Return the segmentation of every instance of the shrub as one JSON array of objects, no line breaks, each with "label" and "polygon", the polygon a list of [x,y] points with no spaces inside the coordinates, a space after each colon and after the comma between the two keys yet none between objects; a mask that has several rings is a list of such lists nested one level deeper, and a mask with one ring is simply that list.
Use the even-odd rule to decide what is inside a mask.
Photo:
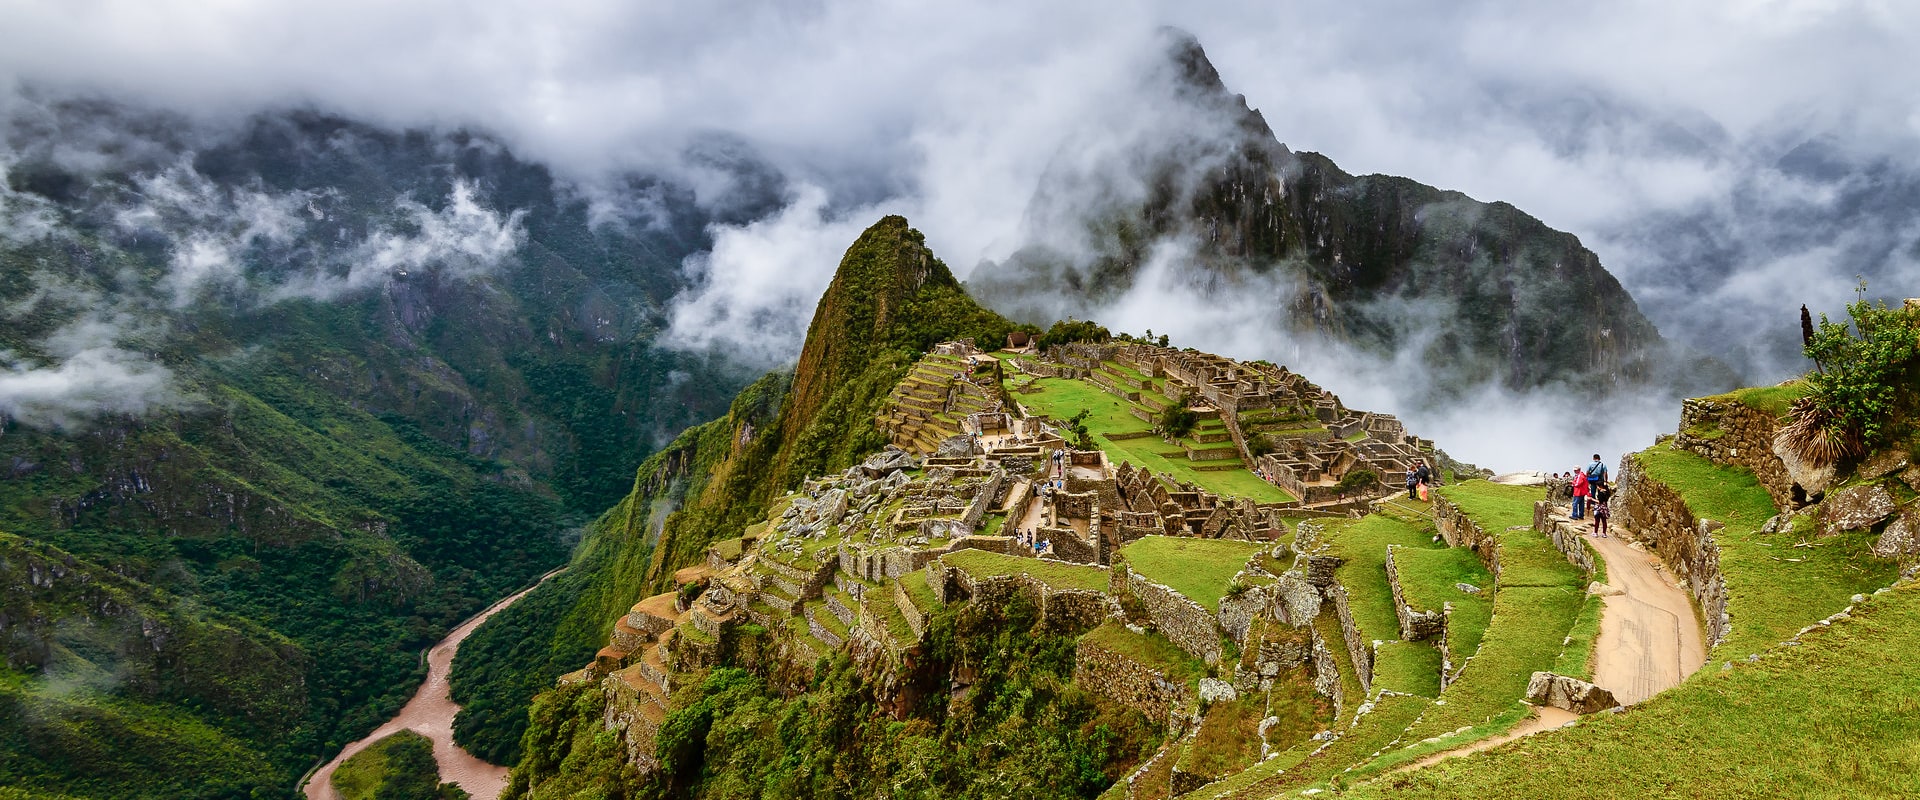
[{"label": "shrub", "polygon": [[1817,371],[1808,376],[1809,394],[1794,403],[1789,424],[1781,431],[1780,442],[1808,460],[1822,465],[1882,448],[1901,433],[1896,427],[1910,418],[1920,405],[1913,383],[1920,371],[1920,309],[1888,307],[1884,302],[1862,299],[1848,306],[1851,323],[1830,321],[1823,313],[1818,327],[1806,341],[1805,354],[1817,364]]}]

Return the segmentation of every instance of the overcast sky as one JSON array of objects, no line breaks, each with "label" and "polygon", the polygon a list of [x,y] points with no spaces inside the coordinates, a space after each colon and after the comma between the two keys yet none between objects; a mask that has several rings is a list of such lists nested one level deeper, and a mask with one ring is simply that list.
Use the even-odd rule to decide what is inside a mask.
[{"label": "overcast sky", "polygon": [[[250,2],[246,0],[0,0],[0,84],[58,92],[100,93],[222,120],[270,107],[314,107],[389,125],[482,127],[581,184],[624,169],[680,170],[685,145],[719,131],[740,137],[791,176],[792,204],[776,218],[720,233],[715,254],[687,266],[711,277],[707,291],[683,301],[682,318],[698,323],[720,310],[810,307],[852,235],[885,212],[906,213],[957,273],[1010,251],[1039,171],[1065,146],[1150,109],[1135,105],[1140,64],[1159,25],[1176,25],[1198,36],[1229,86],[1245,95],[1291,148],[1324,152],[1352,173],[1386,172],[1514,205],[1585,240],[1670,336],[1721,351],[1748,349],[1754,379],[1775,379],[1797,368],[1758,334],[1745,346],[1741,331],[1806,303],[1837,313],[1860,273],[1888,296],[1920,294],[1911,207],[1897,202],[1862,216],[1847,198],[1920,184],[1920,3],[1734,0],[1686,2],[1251,2],[1236,4],[1112,2],[926,4],[898,2],[684,3],[572,0]],[[1814,168],[1782,168],[1782,156],[1811,141],[1821,146]],[[767,358],[798,344],[773,340]]]}]

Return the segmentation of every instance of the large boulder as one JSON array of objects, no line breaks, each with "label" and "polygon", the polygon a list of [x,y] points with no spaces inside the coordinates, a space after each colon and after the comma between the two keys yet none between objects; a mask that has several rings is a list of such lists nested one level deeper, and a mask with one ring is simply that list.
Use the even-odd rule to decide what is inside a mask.
[{"label": "large boulder", "polygon": [[940,458],[961,458],[974,456],[979,454],[973,438],[964,434],[958,434],[947,439],[939,444],[934,455]]},{"label": "large boulder", "polygon": [[1910,512],[1902,515],[1886,526],[1878,540],[1871,548],[1872,554],[1878,558],[1903,561],[1910,561],[1920,559],[1920,513]]},{"label": "large boulder", "polygon": [[1537,705],[1555,707],[1583,715],[1605,710],[1619,705],[1610,691],[1585,681],[1544,671],[1532,673],[1527,692],[1527,702]]},{"label": "large boulder", "polygon": [[1849,487],[1832,494],[1824,501],[1821,517],[1824,529],[1830,532],[1867,529],[1887,518],[1896,510],[1896,502],[1891,493],[1882,485],[1876,483]]}]

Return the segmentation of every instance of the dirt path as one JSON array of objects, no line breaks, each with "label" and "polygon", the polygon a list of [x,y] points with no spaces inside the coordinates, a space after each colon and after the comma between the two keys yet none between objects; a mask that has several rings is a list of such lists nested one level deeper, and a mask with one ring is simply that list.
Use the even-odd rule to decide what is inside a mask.
[{"label": "dirt path", "polygon": [[[509,769],[485,762],[457,746],[452,740],[452,722],[460,707],[450,699],[448,680],[451,663],[461,643],[488,618],[523,597],[535,587],[530,587],[494,604],[454,629],[428,652],[429,674],[413,696],[397,715],[364,738],[348,745],[333,759],[312,774],[302,789],[307,800],[339,800],[330,782],[335,769],[344,761],[380,739],[404,729],[412,730],[431,739],[441,781],[459,784],[474,800],[495,800],[504,788]],[[543,577],[541,582],[557,574],[557,570]]]},{"label": "dirt path", "polygon": [[[1594,645],[1595,661],[1592,682],[1611,691],[1621,704],[1636,704],[1680,683],[1705,663],[1703,634],[1688,595],[1673,580],[1656,556],[1615,535],[1607,538],[1585,537],[1604,558],[1610,587],[1604,596],[1600,631]],[[1550,707],[1536,709],[1533,715],[1509,732],[1423,758],[1397,771],[1420,768],[1452,757],[1478,752],[1528,735],[1557,728],[1578,717],[1570,712]]]},{"label": "dirt path", "polygon": [[1635,704],[1674,686],[1701,667],[1705,660],[1703,635],[1688,594],[1675,583],[1657,557],[1617,537],[1586,538],[1605,559],[1609,584],[1616,592],[1605,596],[1601,628],[1595,647],[1594,683],[1610,690],[1621,704]]}]

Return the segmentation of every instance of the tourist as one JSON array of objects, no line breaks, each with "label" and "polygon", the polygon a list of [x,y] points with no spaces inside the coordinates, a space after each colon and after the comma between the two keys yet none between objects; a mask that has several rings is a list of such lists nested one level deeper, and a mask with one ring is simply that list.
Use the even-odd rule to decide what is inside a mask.
[{"label": "tourist", "polygon": [[1592,490],[1591,510],[1593,515],[1592,531],[1596,538],[1609,538],[1610,499],[1613,494],[1613,490],[1603,482]]},{"label": "tourist", "polygon": [[1608,470],[1600,455],[1596,453],[1592,458],[1592,462],[1586,467],[1585,474],[1589,483],[1608,483]]},{"label": "tourist", "polygon": [[1405,481],[1409,500],[1417,500],[1418,471],[1416,467],[1410,465],[1407,470]]},{"label": "tourist", "polygon": [[1418,482],[1425,486],[1429,486],[1436,485],[1436,473],[1422,459],[1415,462],[1418,466],[1417,473]]},{"label": "tourist", "polygon": [[1570,519],[1578,520],[1584,518],[1585,505],[1590,489],[1590,484],[1585,471],[1575,471],[1571,490],[1572,495]]}]

